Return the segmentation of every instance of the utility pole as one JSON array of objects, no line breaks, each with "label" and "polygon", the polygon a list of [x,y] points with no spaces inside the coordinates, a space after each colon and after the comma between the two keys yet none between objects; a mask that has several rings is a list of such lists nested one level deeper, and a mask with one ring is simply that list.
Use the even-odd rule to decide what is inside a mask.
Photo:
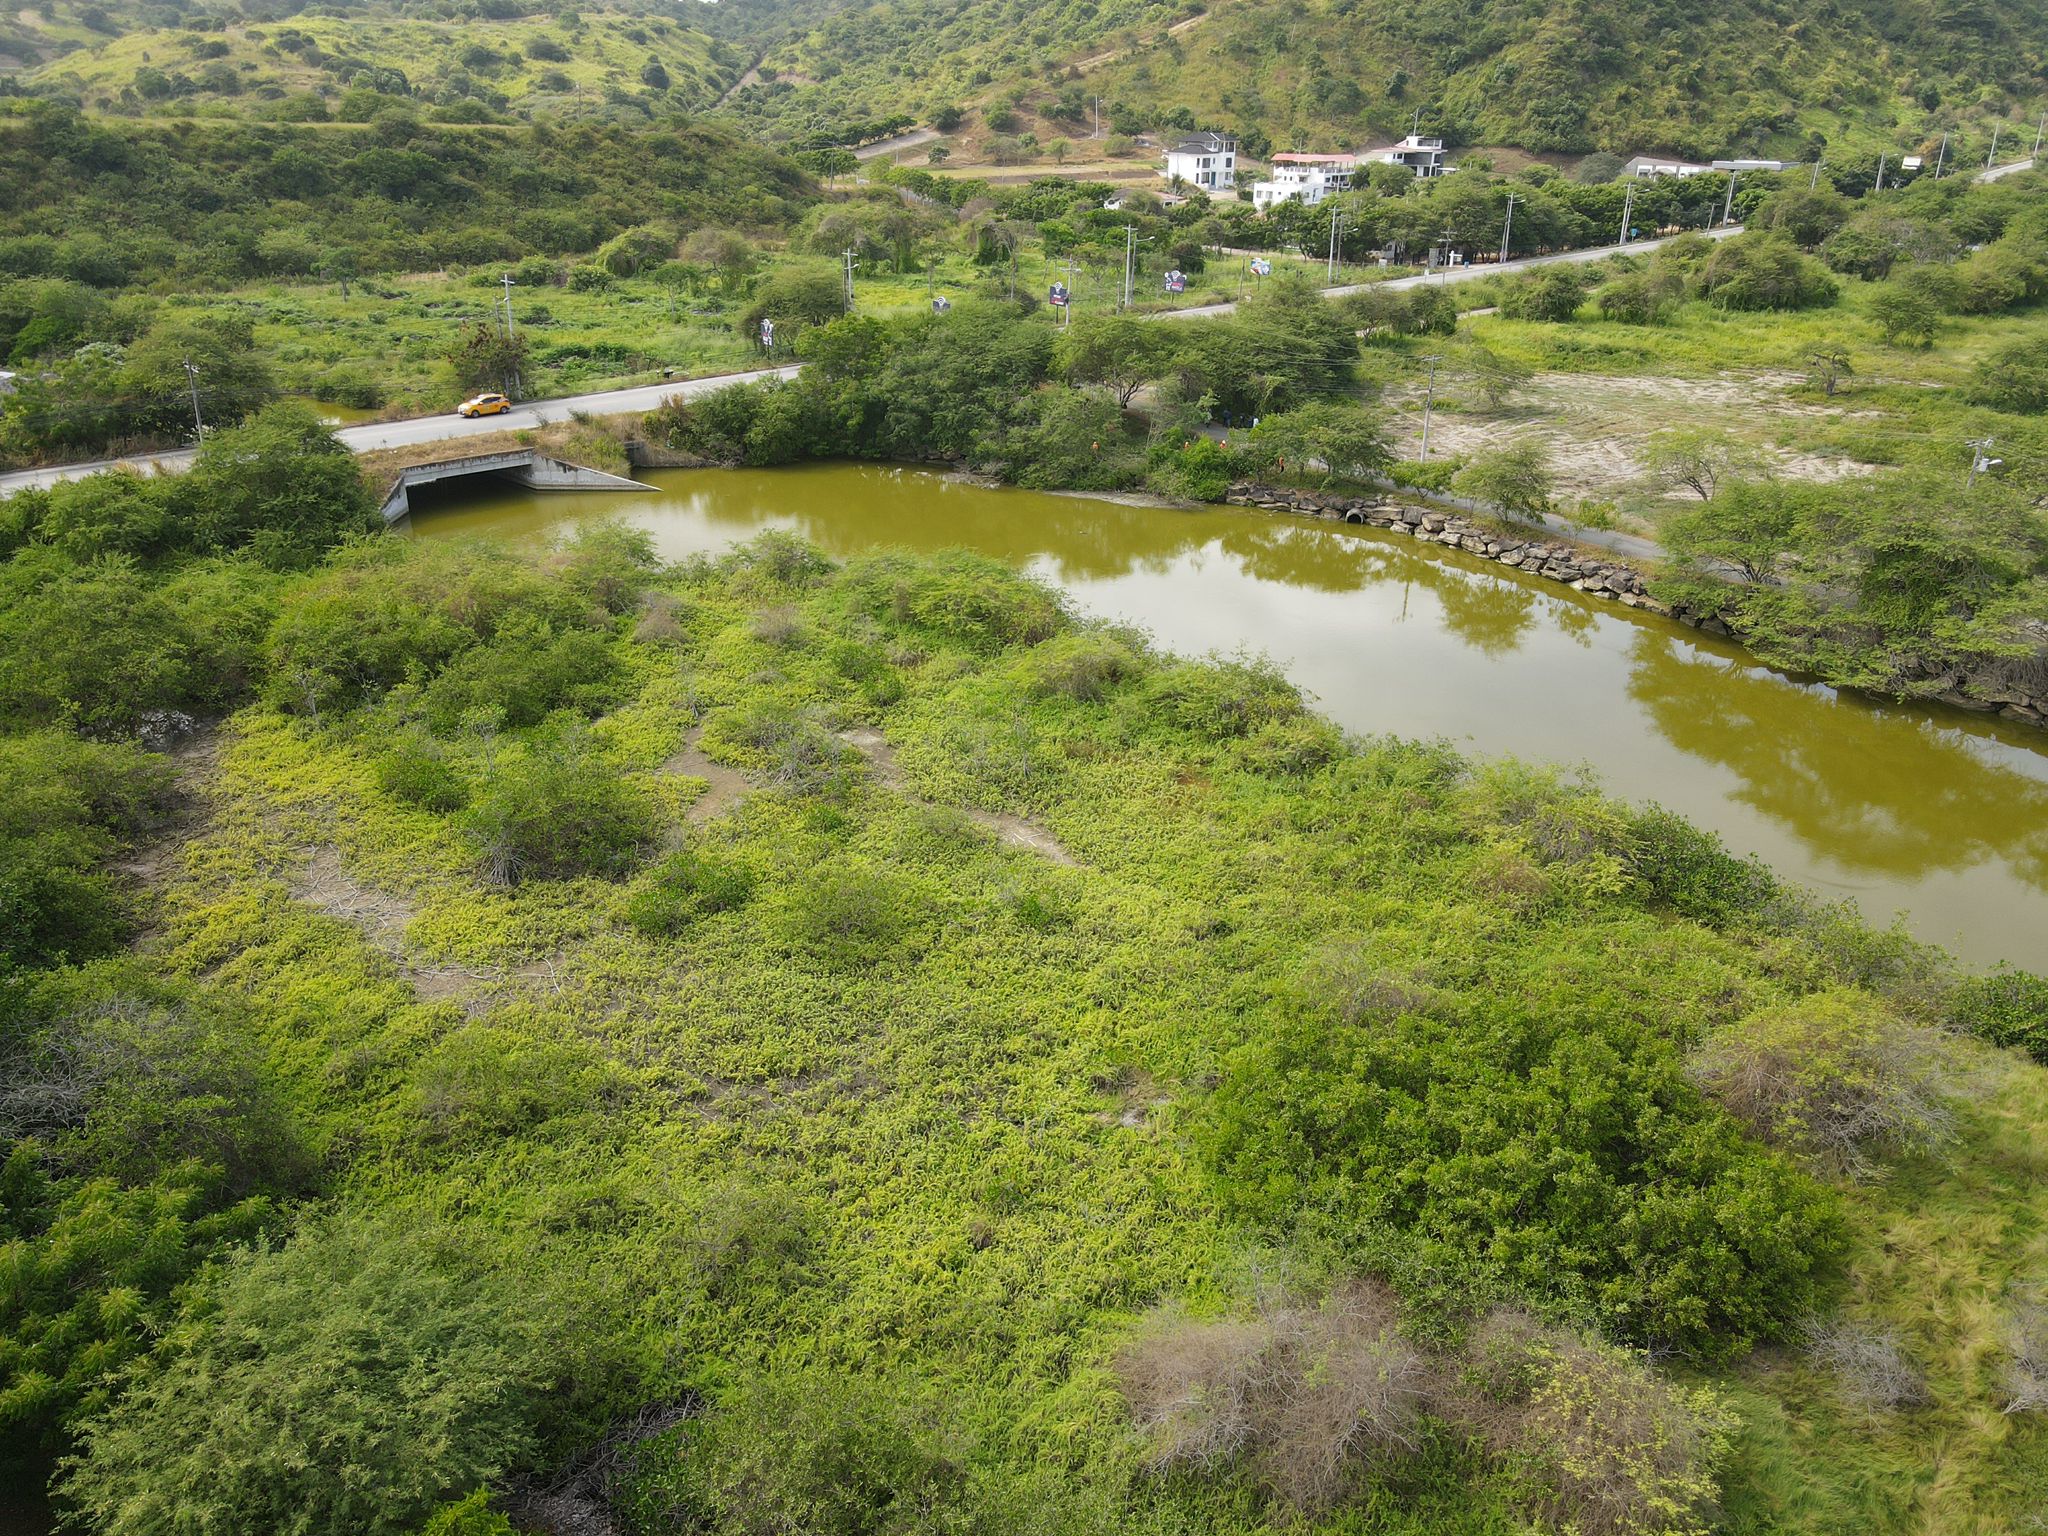
[{"label": "utility pole", "polygon": [[1100,110],[1100,97],[1098,93],[1093,99],[1093,129],[1092,138],[1101,139]]},{"label": "utility pole", "polygon": [[2048,112],[2044,112],[2037,128],[2037,135],[2030,155],[2038,159],[2045,134],[2048,135]]},{"label": "utility pole", "polygon": [[1991,169],[1994,163],[2002,124],[1995,122],[1993,137],[1990,150],[1987,154],[1985,165],[1986,170]]},{"label": "utility pole", "polygon": [[1133,272],[1134,254],[1135,226],[1126,225],[1126,251],[1123,274],[1123,283],[1121,308],[1128,310],[1132,305],[1134,296],[1133,291],[1134,276]]},{"label": "utility pole", "polygon": [[1883,190],[1884,178],[1888,157],[1886,153],[1881,153],[1880,160],[1873,187],[1873,193]]},{"label": "utility pole", "polygon": [[852,314],[855,307],[854,267],[854,249],[848,248],[842,252],[844,268],[844,291],[845,313]]},{"label": "utility pole", "polygon": [[1739,179],[1739,172],[1731,171],[1724,208],[1723,218],[1721,222],[1724,226],[1732,221],[1732,199],[1736,184]]},{"label": "utility pole", "polygon": [[1810,193],[1817,189],[1818,178],[1823,162],[1823,158],[1817,158],[1813,165],[1809,186]]},{"label": "utility pole", "polygon": [[1328,259],[1326,269],[1326,286],[1335,286],[1341,225],[1343,221],[1341,212],[1333,208]]},{"label": "utility pole", "polygon": [[195,425],[195,438],[203,437],[204,425],[201,416],[200,400],[197,385],[199,370],[187,357],[180,360],[187,374]]},{"label": "utility pole", "polygon": [[503,287],[503,307],[505,334],[508,340],[512,338],[514,331],[514,322],[510,290],[515,280],[508,274],[504,274],[501,279]]},{"label": "utility pole", "polygon": [[1630,179],[1625,188],[1625,199],[1620,228],[1618,244],[1624,245],[1628,243],[1632,214],[1634,180]]},{"label": "utility pole", "polygon": [[1513,209],[1518,199],[1515,194],[1509,193],[1507,200],[1500,259],[1504,265],[1510,258],[1512,219]]},{"label": "utility pole", "polygon": [[1982,439],[1967,440],[1972,452],[1972,461],[1966,478],[1965,491],[1970,490],[1978,473],[1983,470],[1993,467],[1996,462],[1987,457],[1989,449],[1994,445],[1995,438],[1987,437]]},{"label": "utility pole", "polygon": [[1422,360],[1428,365],[1428,373],[1419,459],[1427,460],[1436,368],[1441,359],[1441,354],[1428,354]]},{"label": "utility pole", "polygon": [[1943,172],[1950,134],[1948,130],[1944,130],[1938,155],[1937,164],[1934,175],[1934,179],[1939,180]]}]

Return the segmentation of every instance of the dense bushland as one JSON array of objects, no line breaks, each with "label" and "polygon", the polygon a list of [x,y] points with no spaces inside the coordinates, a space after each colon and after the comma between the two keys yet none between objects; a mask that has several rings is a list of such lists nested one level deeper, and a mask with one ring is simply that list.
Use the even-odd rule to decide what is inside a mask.
[{"label": "dense bushland", "polygon": [[[1718,1501],[1778,1502],[1825,1461],[1881,1478],[1918,1452],[1914,1428],[2026,1399],[2038,1350],[2024,1296],[1934,1328],[1986,1328],[1982,1374],[1932,1374],[1869,1424],[1869,1347],[1811,1343],[1869,1272],[1882,1234],[1965,1178],[2015,1222],[1972,1254],[1989,1286],[2023,1273],[2023,1215],[2040,1196],[1989,1157],[2038,1070],[1940,1032],[1959,1024],[2010,1040],[2031,1009],[2028,978],[1959,983],[1937,957],[1785,890],[1683,824],[1527,769],[1470,767],[1443,747],[1342,740],[1268,667],[1179,661],[1070,618],[1049,591],[983,559],[878,554],[837,569],[786,537],[663,571],[640,536],[604,527],[541,557],[462,543],[357,542],[300,575],[263,574],[267,631],[183,857],[154,863],[153,939],[120,959],[122,898],[106,862],[165,815],[165,769],[131,749],[41,733],[10,738],[10,782],[44,785],[5,825],[54,874],[11,895],[2,1194],[13,1277],[0,1295],[0,1398],[15,1466],[38,1468],[92,1529],[244,1531],[336,1520],[366,1529],[484,1529],[547,1489],[637,1530],[871,1530],[1252,1528],[1287,1511],[1338,1524],[1399,1501],[1447,1528],[1694,1532]],[[2031,1432],[1972,1446],[1960,1500],[2000,1519],[2035,1454]],[[1741,1360],[1761,1340],[1806,1346],[1845,1385],[1815,1389]],[[688,742],[742,785],[737,804],[702,818]],[[1795,1395],[1817,1438],[1739,1455]],[[1076,863],[1002,842],[976,817],[1019,818]],[[1628,1345],[1680,1352],[1722,1388],[1668,1378]]]}]

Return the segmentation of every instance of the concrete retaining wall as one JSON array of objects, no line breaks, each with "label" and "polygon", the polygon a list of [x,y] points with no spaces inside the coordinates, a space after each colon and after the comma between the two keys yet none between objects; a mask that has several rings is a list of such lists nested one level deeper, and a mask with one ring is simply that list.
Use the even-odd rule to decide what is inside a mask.
[{"label": "concrete retaining wall", "polygon": [[494,476],[533,490],[653,490],[640,482],[542,454],[532,449],[435,461],[401,470],[381,509],[387,526],[411,514],[410,491],[418,486],[455,478]]}]

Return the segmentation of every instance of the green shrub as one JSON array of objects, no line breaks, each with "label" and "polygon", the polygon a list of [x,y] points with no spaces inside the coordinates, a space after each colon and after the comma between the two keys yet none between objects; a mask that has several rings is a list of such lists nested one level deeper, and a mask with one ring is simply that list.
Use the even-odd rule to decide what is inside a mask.
[{"label": "green shrub", "polygon": [[1046,640],[1064,626],[1065,617],[1060,598],[1047,587],[996,560],[963,551],[949,551],[924,559],[893,553],[871,555],[849,566],[843,580],[851,601],[876,620],[896,627],[917,629],[985,651]]},{"label": "green shrub", "polygon": [[0,738],[0,971],[9,963],[38,965],[85,959],[112,948],[125,933],[126,916],[118,887],[106,866],[111,857],[167,814],[173,779],[168,763],[130,748],[87,743],[57,731]]},{"label": "green shrub", "polygon": [[396,798],[426,810],[445,813],[462,809],[469,801],[469,784],[442,744],[423,731],[413,730],[401,734],[389,749],[375,759],[374,770],[379,787]]},{"label": "green shrub", "polygon": [[479,786],[462,822],[480,857],[486,878],[499,885],[586,875],[615,878],[629,871],[656,836],[656,819],[650,800],[595,751],[585,734],[574,721],[553,720],[519,750],[501,759],[494,773]]},{"label": "green shrub", "polygon": [[1718,837],[1654,805],[1631,815],[1626,859],[1631,870],[1645,884],[1650,899],[1667,904],[1678,914],[1719,928],[1763,915],[1777,892],[1776,881],[1758,858],[1740,859],[1729,853]]},{"label": "green shrub", "polygon": [[935,1531],[979,1529],[995,1512],[974,1513],[962,1448],[950,1442],[961,1422],[901,1380],[859,1376],[843,1370],[820,1367],[744,1379],[706,1418],[685,1423],[647,1448],[629,1510],[674,1528],[752,1533],[797,1532],[810,1536],[926,1536]]},{"label": "green shrub", "polygon": [[1843,1250],[1843,1215],[1834,1197],[1742,1134],[1692,1088],[1674,1049],[1649,1026],[1607,1011],[1532,1009],[1513,986],[1412,1001],[1393,1013],[1355,1020],[1325,1003],[1233,1056],[1206,1112],[1199,1140],[1227,1204],[1283,1233],[1297,1228],[1389,1273],[1417,1294],[1516,1294],[1583,1316],[1628,1339],[1715,1357],[1781,1334],[1809,1312]]},{"label": "green shrub", "polygon": [[472,1024],[441,1040],[414,1067],[406,1101],[417,1138],[440,1147],[466,1149],[533,1132],[546,1121],[598,1104],[610,1091],[609,1075],[588,1047],[533,1039],[512,1031]]},{"label": "green shrub", "polygon": [[1727,1462],[1739,1419],[1730,1403],[1708,1387],[1684,1388],[1660,1379],[1641,1358],[1597,1343],[1571,1341],[1541,1346],[1534,1353],[1535,1381],[1527,1396],[1498,1417],[1492,1438],[1524,1479],[1529,1504],[1555,1529],[1592,1536],[1704,1536],[1717,1525],[1720,1468]]},{"label": "green shrub", "polygon": [[345,1530],[367,1536],[407,1536],[443,1502],[494,1480],[529,1454],[541,1372],[528,1310],[517,1293],[477,1274],[444,1236],[360,1216],[304,1226],[282,1248],[244,1250],[224,1266],[189,1319],[186,1346],[136,1381],[118,1405],[81,1425],[80,1454],[65,1465],[60,1484],[63,1496],[108,1536],[164,1536],[196,1530],[212,1536],[274,1536],[279,1531]]},{"label": "green shrub", "polygon": [[[503,548],[473,543],[419,543],[382,539],[347,550],[284,601],[270,640],[270,695],[279,706],[305,715],[347,709],[402,682],[431,680],[463,652],[504,635],[518,647],[535,647],[545,637],[588,629],[591,607],[566,584]],[[559,661],[580,678],[585,663],[595,670],[594,653],[588,649],[537,662],[545,682]]]},{"label": "green shrub", "polygon": [[2048,411],[2048,339],[2029,337],[2006,343],[1978,361],[1970,393],[1975,399],[2003,410],[2028,414]]},{"label": "green shrub", "polygon": [[722,1302],[742,1302],[752,1297],[777,1296],[811,1280],[810,1263],[818,1238],[818,1219],[811,1206],[784,1183],[753,1175],[735,1174],[710,1185],[695,1202],[686,1240],[694,1276],[707,1295]]},{"label": "green shrub", "polygon": [[2004,971],[1969,979],[1957,985],[1950,1002],[1951,1017],[1962,1028],[1993,1043],[2021,1050],[2048,1066],[2048,978],[2020,971]]},{"label": "green shrub", "polygon": [[919,908],[927,897],[901,877],[877,867],[862,865],[816,870],[808,878],[777,893],[771,917],[772,927],[793,951],[835,970],[848,970],[882,963],[897,956],[929,921]]},{"label": "green shrub", "polygon": [[1714,1096],[1761,1137],[1812,1157],[1834,1170],[1857,1174],[1868,1172],[1882,1153],[1931,1151],[1955,1134],[1949,1074],[1939,1038],[1930,1030],[1899,1018],[1877,997],[1843,988],[1764,1008],[1717,1030],[1694,1056],[1692,1071]]},{"label": "green shrub", "polygon": [[738,908],[751,897],[755,883],[753,873],[735,862],[689,849],[676,851],[637,880],[624,911],[629,924],[651,937],[670,937],[704,916]]},{"label": "green shrub", "polygon": [[1085,703],[1100,702],[1122,684],[1138,676],[1145,665],[1138,649],[1116,633],[1092,628],[1058,635],[1032,651],[1025,666],[1033,693],[1054,695]]},{"label": "green shrub", "polygon": [[1241,660],[1172,663],[1154,672],[1145,696],[1179,726],[1215,742],[1245,737],[1270,724],[1294,719],[1304,713],[1300,695],[1271,662]]},{"label": "green shrub", "polygon": [[427,720],[438,732],[452,732],[477,709],[495,710],[506,727],[527,727],[562,709],[594,716],[619,699],[618,667],[607,636],[583,628],[554,635],[543,628],[507,625],[492,642],[474,646],[456,658],[423,690],[422,705]]},{"label": "green shrub", "polygon": [[212,1210],[253,1193],[291,1194],[311,1188],[317,1163],[306,1134],[273,1081],[266,1058],[241,1011],[224,995],[153,979],[126,966],[115,969],[60,973],[41,988],[37,1002],[50,1021],[30,1035],[8,1074],[13,1089],[0,1113],[0,1134],[38,1138],[59,1167],[79,1177],[108,1177],[141,1187],[169,1168],[197,1170]]},{"label": "green shrub", "polygon": [[507,1516],[489,1509],[490,1497],[488,1490],[478,1489],[459,1501],[441,1506],[419,1529],[419,1536],[518,1536],[517,1530]]}]

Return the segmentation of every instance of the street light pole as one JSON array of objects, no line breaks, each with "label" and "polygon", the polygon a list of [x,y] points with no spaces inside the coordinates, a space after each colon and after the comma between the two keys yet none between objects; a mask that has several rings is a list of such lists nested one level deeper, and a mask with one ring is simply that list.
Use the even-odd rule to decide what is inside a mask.
[{"label": "street light pole", "polygon": [[1970,490],[1980,469],[1988,466],[1987,458],[1988,450],[1995,444],[1995,438],[1987,437],[1982,439],[1967,440],[1972,452],[1971,464],[1966,479],[1965,491]]},{"label": "street light pole", "polygon": [[1426,461],[1429,449],[1429,436],[1433,403],[1434,381],[1437,364],[1441,361],[1441,354],[1429,354],[1422,359],[1428,366],[1428,377],[1419,458]]},{"label": "street light pole", "polygon": [[189,358],[181,359],[183,368],[187,374],[195,425],[195,438],[203,437],[204,426],[201,414],[200,401],[197,386],[199,371]]},{"label": "street light pole", "polygon": [[1507,200],[1500,259],[1503,264],[1510,260],[1512,219],[1513,209],[1518,199],[1515,194],[1509,193]]}]

